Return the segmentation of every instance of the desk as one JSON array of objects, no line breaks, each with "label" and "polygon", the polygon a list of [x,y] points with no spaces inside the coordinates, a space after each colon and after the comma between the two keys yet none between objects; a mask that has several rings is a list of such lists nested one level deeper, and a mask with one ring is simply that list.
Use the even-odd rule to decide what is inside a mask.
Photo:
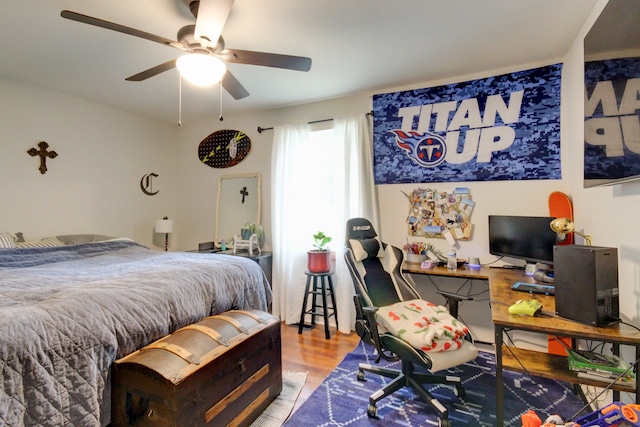
[{"label": "desk", "polygon": [[409,263],[405,262],[402,267],[403,272],[407,273],[440,276],[484,280],[489,280],[490,271],[494,270],[486,267],[476,268],[470,268],[466,266],[459,268],[455,271],[451,271],[446,268],[446,266],[437,266],[431,269],[422,269],[418,263]]},{"label": "desk", "polygon": [[[495,333],[497,401],[497,417],[498,427],[504,426],[504,408],[503,369],[524,372],[520,362],[524,365],[528,373],[542,377],[582,384],[604,387],[610,383],[601,381],[579,378],[569,370],[566,357],[537,351],[520,349],[503,344],[503,334],[505,330],[521,330],[548,335],[564,336],[573,339],[584,339],[610,343],[614,344],[614,352],[618,353],[620,345],[634,346],[636,358],[640,357],[640,331],[623,324],[617,324],[605,327],[594,327],[555,316],[555,300],[554,296],[536,295],[537,299],[543,304],[543,311],[552,314],[548,316],[537,316],[533,317],[514,315],[508,312],[509,306],[526,294],[511,290],[511,286],[517,281],[536,283],[531,277],[524,275],[524,271],[516,271],[497,269],[490,269],[489,278],[492,319]],[[640,382],[637,378],[636,384],[616,384],[610,388],[615,389],[614,400],[619,400],[619,391],[634,392],[636,403],[640,403]]]},{"label": "desk", "polygon": [[[467,324],[470,329],[470,334],[473,338],[474,342],[487,345],[493,345],[493,330],[489,317],[488,302],[489,298],[488,281],[489,268],[471,268],[463,266],[454,271],[450,271],[444,266],[437,266],[431,269],[422,269],[418,263],[405,263],[402,270],[408,280],[423,298],[435,302],[444,297],[449,310],[454,317],[465,316],[457,310],[464,303],[470,303],[466,308],[466,313],[474,320],[466,319],[462,320],[472,322]],[[420,276],[427,278],[426,288],[420,286],[415,280]],[[476,334],[477,330],[471,327],[471,323],[479,327],[482,331],[481,336]]]},{"label": "desk", "polygon": [[[511,286],[517,281],[535,283],[531,277],[525,275],[524,271],[494,268],[469,269],[464,267],[455,271],[449,271],[444,267],[437,267],[431,270],[421,269],[419,265],[405,263],[402,271],[410,273],[487,280],[489,284],[492,320],[494,327],[496,362],[496,378],[497,422],[498,427],[504,426],[504,402],[503,369],[524,372],[534,375],[579,384],[606,387],[608,382],[579,378],[569,370],[566,356],[555,355],[544,352],[521,349],[508,346],[503,343],[503,335],[506,330],[520,330],[549,335],[568,337],[572,339],[584,339],[610,343],[614,344],[614,352],[618,353],[620,345],[634,346],[636,359],[640,357],[640,331],[622,323],[604,327],[594,327],[555,316],[555,298],[551,296],[539,295],[534,296],[543,304],[543,311],[552,314],[548,316],[537,316],[533,317],[514,315],[508,312],[509,306],[519,299],[527,298],[527,294],[511,290]],[[619,400],[619,391],[635,393],[636,403],[640,403],[640,381],[637,377],[635,384],[615,384],[610,388],[614,390],[614,400]]]}]

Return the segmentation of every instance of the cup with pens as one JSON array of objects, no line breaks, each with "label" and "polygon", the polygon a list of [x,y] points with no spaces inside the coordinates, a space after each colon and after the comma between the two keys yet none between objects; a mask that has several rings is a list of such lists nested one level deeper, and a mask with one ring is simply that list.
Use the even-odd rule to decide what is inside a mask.
[{"label": "cup with pens", "polygon": [[406,262],[420,264],[427,259],[427,252],[429,249],[430,245],[427,245],[423,242],[409,242],[407,239],[407,244],[405,244],[403,248],[406,254]]}]

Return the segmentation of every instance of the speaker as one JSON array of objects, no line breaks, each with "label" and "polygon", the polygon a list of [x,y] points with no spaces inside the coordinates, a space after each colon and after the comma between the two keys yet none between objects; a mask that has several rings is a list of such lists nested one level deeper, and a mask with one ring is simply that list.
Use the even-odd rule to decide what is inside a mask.
[{"label": "speaker", "polygon": [[604,326],[619,321],[618,257],[616,248],[575,245],[556,245],[554,249],[554,267],[556,315],[593,326]]}]

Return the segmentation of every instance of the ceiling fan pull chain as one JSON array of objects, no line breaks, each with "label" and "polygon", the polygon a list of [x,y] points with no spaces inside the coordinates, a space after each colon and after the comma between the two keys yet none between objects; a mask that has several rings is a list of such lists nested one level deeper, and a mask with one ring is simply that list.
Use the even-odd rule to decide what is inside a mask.
[{"label": "ceiling fan pull chain", "polygon": [[223,96],[222,89],[222,81],[220,81],[219,84],[220,103],[220,112],[219,121],[224,121],[222,111],[223,110],[222,101]]},{"label": "ceiling fan pull chain", "polygon": [[179,84],[179,101],[178,110],[179,115],[178,120],[178,127],[182,126],[182,78],[180,74],[178,72]]}]

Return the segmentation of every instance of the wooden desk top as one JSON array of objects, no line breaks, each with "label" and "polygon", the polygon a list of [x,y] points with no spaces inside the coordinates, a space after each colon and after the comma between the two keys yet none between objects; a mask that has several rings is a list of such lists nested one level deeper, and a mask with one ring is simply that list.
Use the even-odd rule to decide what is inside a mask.
[{"label": "wooden desk top", "polygon": [[431,269],[422,269],[418,263],[412,263],[404,262],[402,269],[404,273],[432,275],[451,277],[477,279],[484,280],[488,280],[490,271],[491,269],[486,267],[476,268],[472,268],[465,266],[459,268],[455,271],[451,271],[446,268],[446,266],[438,266]]},{"label": "wooden desk top", "polygon": [[543,295],[533,296],[542,303],[542,314],[533,317],[511,314],[508,310],[509,306],[518,300],[531,298],[527,293],[512,290],[511,286],[518,281],[529,283],[536,283],[532,277],[524,275],[524,271],[497,269],[491,269],[489,276],[492,323],[505,327],[547,333],[552,335],[571,336],[578,338],[591,339],[615,343],[640,344],[640,332],[634,328],[620,323],[604,327],[591,326],[560,317],[555,316],[555,297]]},{"label": "wooden desk top", "polygon": [[534,317],[510,314],[508,310],[509,306],[521,299],[528,299],[532,297],[528,293],[511,290],[511,286],[516,282],[537,283],[532,277],[525,275],[524,270],[495,268],[471,268],[464,266],[454,271],[449,271],[445,266],[439,266],[432,269],[422,269],[419,264],[405,262],[402,270],[406,273],[484,280],[489,281],[492,322],[496,325],[518,329],[563,336],[569,335],[586,339],[591,339],[617,343],[640,344],[640,332],[632,327],[620,323],[604,327],[594,327],[567,319],[555,316],[555,297],[543,295],[533,296],[543,304],[542,313]]}]

